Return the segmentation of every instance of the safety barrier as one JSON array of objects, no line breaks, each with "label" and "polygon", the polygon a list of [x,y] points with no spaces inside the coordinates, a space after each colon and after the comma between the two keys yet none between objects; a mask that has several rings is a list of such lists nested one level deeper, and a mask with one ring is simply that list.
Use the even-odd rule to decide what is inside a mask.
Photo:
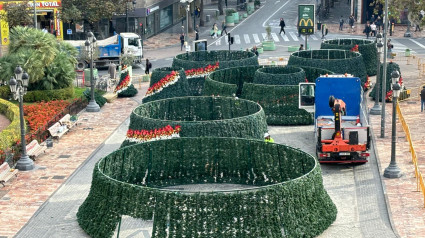
[{"label": "safety barrier", "polygon": [[423,195],[424,199],[424,208],[425,206],[425,186],[422,174],[420,170],[419,169],[417,161],[417,155],[412,142],[411,137],[409,126],[407,124],[401,111],[399,104],[397,102],[397,113],[399,117],[399,122],[400,120],[401,124],[406,136],[406,139],[409,143],[409,151],[411,152],[412,158],[412,162],[414,166],[415,174],[416,181],[417,185],[416,191],[421,191]]}]

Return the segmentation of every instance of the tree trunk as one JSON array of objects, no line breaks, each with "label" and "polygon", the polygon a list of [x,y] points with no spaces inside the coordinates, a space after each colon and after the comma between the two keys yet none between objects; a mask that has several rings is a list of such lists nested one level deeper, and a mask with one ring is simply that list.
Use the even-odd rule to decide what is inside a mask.
[{"label": "tree trunk", "polygon": [[223,0],[218,0],[218,6],[219,14],[222,15],[224,14],[223,5]]},{"label": "tree trunk", "polygon": [[193,20],[191,16],[192,16],[192,12],[195,12],[193,11],[189,11],[188,16],[188,20],[187,18],[188,24],[188,32],[192,32],[191,33],[193,32],[193,27],[194,29],[193,24]]},{"label": "tree trunk", "polygon": [[205,25],[204,18],[204,0],[201,0],[200,9],[201,7],[200,18],[200,24],[198,25],[203,26]]}]

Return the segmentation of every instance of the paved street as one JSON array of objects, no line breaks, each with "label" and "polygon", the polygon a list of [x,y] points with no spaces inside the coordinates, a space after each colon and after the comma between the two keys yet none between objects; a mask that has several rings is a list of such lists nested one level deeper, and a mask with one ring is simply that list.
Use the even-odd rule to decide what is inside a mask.
[{"label": "paved street", "polygon": [[[82,124],[65,136],[36,161],[37,169],[30,172],[20,172],[18,178],[7,184],[5,188],[0,188],[0,238],[21,237],[35,238],[54,237],[88,237],[78,225],[75,214],[89,192],[93,167],[99,159],[117,149],[123,140],[129,124],[129,113],[140,104],[149,83],[138,84],[139,93],[135,98],[119,99],[103,107],[100,113],[81,112]],[[390,160],[391,104],[386,105],[386,138],[379,138],[380,116],[370,116],[370,123],[373,129],[375,143],[368,163],[356,166],[344,165],[322,165],[323,181],[325,187],[338,209],[337,220],[319,237],[323,238],[358,237],[388,238],[400,236],[410,238],[425,237],[425,212],[423,197],[419,192],[415,192],[416,186],[407,143],[400,124],[397,124],[398,130],[397,157],[404,176],[398,179],[385,179],[382,175]],[[265,33],[264,27],[268,25],[272,26],[272,36],[278,49],[260,54],[260,58],[266,61],[270,57],[288,57],[288,46],[298,45],[304,42],[303,36],[298,38],[295,27],[296,8],[299,3],[307,3],[312,1],[289,0],[285,1],[266,1],[261,8],[233,28],[228,29],[237,42],[231,46],[233,50],[245,49],[261,43]],[[417,98],[418,88],[425,81],[424,77],[419,77],[416,65],[408,65],[404,62],[399,62],[406,87],[412,89],[412,98],[400,104],[407,122],[411,128],[412,136],[418,155],[420,167],[425,171],[425,145],[424,141],[425,127]],[[178,38],[179,25],[145,42],[145,57],[152,60],[153,68],[171,66],[173,56],[181,53]],[[282,127],[274,126],[268,129],[276,143],[288,144],[301,149],[311,154],[315,154],[313,126]],[[152,230],[152,221],[144,221],[124,216],[120,236],[150,238]],[[402,28],[392,41],[395,46],[394,51],[401,54],[407,48],[411,49],[416,55],[425,54],[425,38],[402,38]],[[209,31],[214,21],[201,28],[201,37],[209,40],[209,50],[228,49],[225,37],[214,39],[209,38]],[[329,22],[331,31],[326,39],[348,38],[365,39],[360,30],[352,34],[335,30],[335,22],[340,16],[331,16]],[[320,48],[321,35],[317,33],[308,39],[313,49]],[[285,15],[286,26],[286,35],[279,35],[278,19]],[[217,189],[217,185],[199,186],[195,185],[181,188],[185,190]],[[143,74],[144,66],[132,70],[136,74]],[[343,10],[344,6],[339,0],[337,7]],[[224,16],[220,16],[215,22],[221,22]],[[369,108],[373,106],[373,101],[368,101]],[[105,70],[100,70],[100,74],[106,74]],[[216,7],[212,5],[205,8],[210,9]],[[235,185],[224,185],[229,188]]]}]

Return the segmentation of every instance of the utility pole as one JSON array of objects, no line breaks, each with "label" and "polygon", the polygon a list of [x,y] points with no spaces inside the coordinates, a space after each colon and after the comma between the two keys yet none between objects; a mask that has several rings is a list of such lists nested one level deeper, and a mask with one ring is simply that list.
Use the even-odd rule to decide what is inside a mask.
[{"label": "utility pole", "polygon": [[36,7],[36,2],[37,1],[33,0],[33,3],[34,7],[33,5],[34,9],[34,28],[37,29],[37,22]]}]

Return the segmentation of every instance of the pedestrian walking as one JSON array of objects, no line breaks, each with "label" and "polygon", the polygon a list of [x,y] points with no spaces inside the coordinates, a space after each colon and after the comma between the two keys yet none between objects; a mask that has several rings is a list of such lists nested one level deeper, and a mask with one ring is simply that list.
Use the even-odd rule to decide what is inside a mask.
[{"label": "pedestrian walking", "polygon": [[372,22],[372,24],[370,26],[372,35],[375,37],[376,37],[376,31],[377,27],[375,23],[376,22]]},{"label": "pedestrian walking", "polygon": [[108,66],[108,74],[109,74],[111,79],[115,79],[116,77],[116,64],[115,64],[111,61]]},{"label": "pedestrian walking", "polygon": [[372,15],[370,21],[371,24],[375,22],[375,17],[376,16]]},{"label": "pedestrian walking", "polygon": [[420,27],[420,23],[422,20],[423,16],[420,12],[418,15],[418,17],[419,21],[416,23],[415,32],[419,31],[420,32],[421,31]]},{"label": "pedestrian walking", "polygon": [[196,18],[197,17],[199,16],[197,15],[201,13],[198,11],[198,7],[196,6],[194,10],[194,14]]},{"label": "pedestrian walking", "polygon": [[184,34],[183,32],[180,36],[181,48],[181,52],[183,47],[184,46],[185,40]]},{"label": "pedestrian walking", "polygon": [[199,6],[197,7],[198,13],[198,18],[200,18],[201,12],[201,10]]},{"label": "pedestrian walking", "polygon": [[212,32],[213,31],[211,35],[212,38],[217,38],[217,36],[218,28],[216,23],[215,22],[212,28]]},{"label": "pedestrian walking", "polygon": [[285,34],[286,34],[284,28],[286,26],[285,22],[283,18],[280,18],[280,22],[279,27],[280,25],[280,30],[279,34],[281,34],[283,32]]},{"label": "pedestrian walking", "polygon": [[420,93],[421,103],[421,112],[423,112],[425,103],[425,86],[423,86],[423,88]]},{"label": "pedestrian walking", "polygon": [[196,25],[195,30],[195,41],[199,40],[199,27],[200,26]]},{"label": "pedestrian walking", "polygon": [[354,32],[354,26],[355,20],[353,15],[352,14],[349,18],[349,23],[351,31]]},{"label": "pedestrian walking", "polygon": [[145,72],[145,74],[150,74],[150,69],[152,68],[152,64],[150,63],[149,59],[146,59]]},{"label": "pedestrian walking", "polygon": [[366,35],[367,40],[369,37],[370,31],[371,33],[371,28],[369,22],[367,22],[364,29],[363,33],[367,34]]},{"label": "pedestrian walking", "polygon": [[387,44],[387,58],[392,58],[392,50],[394,47],[392,43],[391,44],[391,39],[388,39]]},{"label": "pedestrian walking", "polygon": [[323,24],[322,27],[322,39],[326,38],[325,37],[328,33],[328,29],[326,24]]},{"label": "pedestrian walking", "polygon": [[383,28],[383,25],[382,20],[380,16],[378,16],[376,20],[376,23],[378,31],[381,31],[381,25]]},{"label": "pedestrian walking", "polygon": [[222,27],[221,36],[222,36],[224,31],[226,32],[226,36],[228,34],[226,29],[227,27],[226,23],[224,22],[226,21],[222,21]]},{"label": "pedestrian walking", "polygon": [[181,27],[181,34],[184,34],[185,33],[185,29],[183,25]]},{"label": "pedestrian walking", "polygon": [[344,20],[342,14],[341,17],[339,21],[339,30],[342,31],[343,29]]}]

